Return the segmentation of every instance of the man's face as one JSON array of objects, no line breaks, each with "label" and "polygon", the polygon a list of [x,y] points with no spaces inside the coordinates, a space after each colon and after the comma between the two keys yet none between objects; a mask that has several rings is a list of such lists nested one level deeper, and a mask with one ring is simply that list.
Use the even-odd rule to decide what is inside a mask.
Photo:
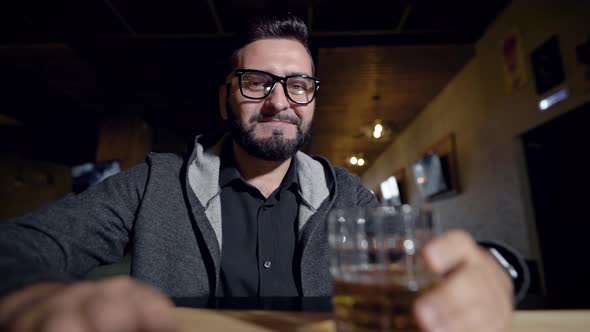
[{"label": "man's face", "polygon": [[[268,160],[286,160],[295,154],[308,140],[315,106],[315,101],[303,106],[292,102],[286,96],[282,83],[277,82],[273,91],[263,100],[254,100],[246,98],[240,93],[238,77],[232,79],[225,112],[222,116],[229,121],[234,140],[248,153],[258,158]],[[251,43],[240,49],[237,68],[261,70],[279,76],[285,76],[297,74],[313,75],[311,58],[301,43],[288,39],[263,39]]]}]

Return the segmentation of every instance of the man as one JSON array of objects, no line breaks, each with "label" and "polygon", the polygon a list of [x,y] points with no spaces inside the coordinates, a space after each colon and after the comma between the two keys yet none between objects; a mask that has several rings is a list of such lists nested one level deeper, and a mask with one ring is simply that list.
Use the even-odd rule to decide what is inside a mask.
[{"label": "man", "polygon": [[[76,196],[71,196],[45,209],[0,225],[0,272],[4,280],[0,290],[0,326],[9,331],[171,331],[175,329],[171,301],[165,296],[326,296],[331,294],[333,282],[328,270],[326,217],[331,209],[354,206],[375,206],[375,198],[356,178],[318,157],[312,158],[298,151],[309,135],[319,83],[314,77],[314,67],[307,44],[307,29],[299,19],[289,15],[280,17],[266,16],[253,20],[246,32],[246,38],[232,56],[233,70],[220,90],[220,115],[230,123],[230,135],[206,150],[197,140],[193,153],[184,160],[169,154],[151,154],[146,163],[114,176]],[[481,248],[465,232],[453,231],[442,235],[430,243],[423,253],[430,269],[446,277],[441,284],[418,300],[415,307],[418,320],[425,331],[503,331],[510,324],[514,288],[508,275],[487,251]],[[131,273],[134,279],[122,277],[95,282],[70,282],[86,273],[94,266],[118,261],[126,252],[132,255]]]}]

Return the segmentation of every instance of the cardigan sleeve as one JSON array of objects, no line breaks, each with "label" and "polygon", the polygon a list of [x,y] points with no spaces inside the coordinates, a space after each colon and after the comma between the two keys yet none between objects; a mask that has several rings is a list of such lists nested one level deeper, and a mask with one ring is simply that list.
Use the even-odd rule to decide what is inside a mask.
[{"label": "cardigan sleeve", "polygon": [[17,289],[37,282],[48,281],[71,281],[82,277],[95,266],[117,262],[123,257],[130,241],[130,236],[133,225],[149,175],[149,164],[145,163],[110,177],[79,194],[71,194],[60,200],[43,208],[16,218],[0,222],[0,296]]}]

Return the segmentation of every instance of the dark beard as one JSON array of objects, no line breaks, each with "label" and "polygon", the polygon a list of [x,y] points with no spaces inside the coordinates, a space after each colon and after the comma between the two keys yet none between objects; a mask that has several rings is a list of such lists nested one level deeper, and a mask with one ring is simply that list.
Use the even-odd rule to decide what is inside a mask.
[{"label": "dark beard", "polygon": [[271,161],[283,161],[289,159],[298,151],[309,142],[311,136],[311,132],[310,128],[303,132],[300,125],[297,125],[297,133],[295,139],[289,139],[285,138],[282,131],[278,130],[273,131],[273,135],[271,137],[259,139],[255,137],[255,125],[257,121],[257,116],[249,120],[250,125],[247,129],[235,115],[230,106],[227,102],[227,109],[229,130],[235,142],[249,154],[259,159]]}]

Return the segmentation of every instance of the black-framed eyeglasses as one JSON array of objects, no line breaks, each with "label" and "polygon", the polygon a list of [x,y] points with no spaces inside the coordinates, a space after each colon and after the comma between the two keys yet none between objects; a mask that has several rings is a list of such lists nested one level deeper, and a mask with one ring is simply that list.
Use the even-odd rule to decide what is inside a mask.
[{"label": "black-framed eyeglasses", "polygon": [[281,82],[285,92],[286,97],[291,101],[297,104],[308,104],[312,102],[320,86],[320,82],[317,78],[303,74],[291,75],[284,77],[279,76],[263,71],[251,69],[237,69],[226,82],[226,84],[230,83],[232,77],[238,77],[240,90],[241,94],[246,98],[258,100],[266,98],[274,89],[277,82]]}]

